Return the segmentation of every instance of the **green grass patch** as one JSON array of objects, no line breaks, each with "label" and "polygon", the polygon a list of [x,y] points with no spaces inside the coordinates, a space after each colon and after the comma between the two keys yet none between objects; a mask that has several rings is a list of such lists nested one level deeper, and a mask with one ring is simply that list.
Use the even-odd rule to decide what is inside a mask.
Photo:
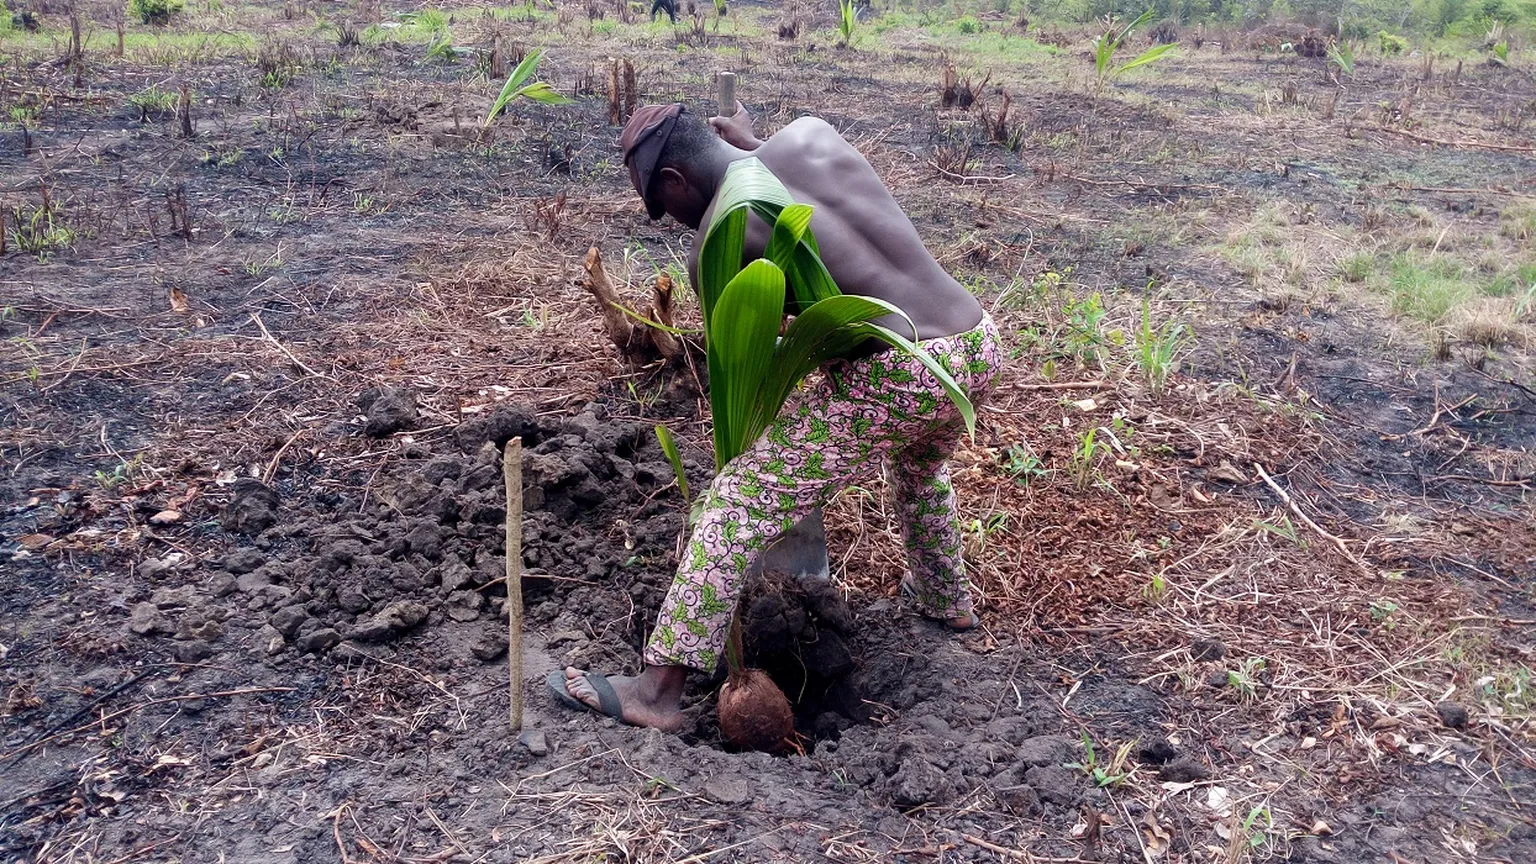
[{"label": "green grass patch", "polygon": [[[246,53],[256,44],[253,34],[242,32],[207,32],[191,30],[150,29],[138,30],[131,27],[124,35],[124,55],[126,60],[147,65],[168,65],[199,62]],[[0,52],[31,58],[59,56],[67,49],[68,32],[45,30],[33,33],[14,27],[0,32]],[[84,51],[97,56],[115,53],[117,45],[116,32],[95,28],[84,37]]]},{"label": "green grass patch", "polygon": [[1521,203],[1506,209],[1500,213],[1500,234],[1525,246],[1536,244],[1536,204]]},{"label": "green grass patch", "polygon": [[1393,312],[1429,324],[1443,323],[1454,309],[1476,298],[1482,291],[1463,265],[1444,256],[1426,257],[1403,255],[1393,259],[1384,284]]},{"label": "green grass patch", "polygon": [[1375,268],[1375,261],[1374,256],[1368,253],[1356,253],[1344,259],[1340,264],[1340,276],[1345,282],[1354,283],[1362,283],[1368,280]]},{"label": "green grass patch", "polygon": [[1525,294],[1536,282],[1536,263],[1521,263],[1495,275],[1485,291],[1489,296],[1504,297]]},{"label": "green grass patch", "polygon": [[976,63],[987,65],[1014,63],[1034,63],[1054,58],[1061,53],[1060,49],[1040,43],[1031,38],[1005,31],[985,31],[966,33],[959,29],[954,21],[928,26],[926,31],[941,43],[945,50],[965,55]]}]

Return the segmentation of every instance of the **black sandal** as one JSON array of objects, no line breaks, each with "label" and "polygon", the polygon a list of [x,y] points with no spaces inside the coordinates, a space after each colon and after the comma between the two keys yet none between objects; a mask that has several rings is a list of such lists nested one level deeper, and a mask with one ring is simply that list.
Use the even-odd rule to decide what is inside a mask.
[{"label": "black sandal", "polygon": [[622,705],[613,687],[603,675],[584,671],[583,676],[598,695],[599,707],[594,707],[570,695],[566,688],[567,679],[563,670],[558,669],[551,672],[546,679],[547,688],[557,701],[569,708],[589,711],[623,721]]}]

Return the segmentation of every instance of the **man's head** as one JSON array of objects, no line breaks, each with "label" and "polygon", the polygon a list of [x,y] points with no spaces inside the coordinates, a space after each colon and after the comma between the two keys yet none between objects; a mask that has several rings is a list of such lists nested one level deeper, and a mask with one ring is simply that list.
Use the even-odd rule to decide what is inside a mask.
[{"label": "man's head", "polygon": [[697,228],[716,190],[722,144],[713,132],[680,103],[668,105],[651,105],[637,109],[623,131],[620,143],[631,180],[653,219],[659,219],[665,212],[691,228]]}]

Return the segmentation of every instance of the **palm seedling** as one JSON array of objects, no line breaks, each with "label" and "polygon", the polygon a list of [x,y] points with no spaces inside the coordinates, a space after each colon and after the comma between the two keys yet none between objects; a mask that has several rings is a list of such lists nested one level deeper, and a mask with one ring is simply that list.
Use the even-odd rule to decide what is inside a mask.
[{"label": "palm seedling", "polygon": [[1328,64],[1337,69],[1340,77],[1347,78],[1352,76],[1355,63],[1355,52],[1353,44],[1348,40],[1339,40],[1330,44],[1328,48]]},{"label": "palm seedling", "polygon": [[[787,190],[757,158],[750,158],[732,163],[717,194],[714,215],[706,227],[700,256],[698,293],[703,315],[717,469],[744,451],[776,419],[785,402],[804,377],[825,362],[845,356],[869,339],[878,339],[918,359],[941,384],[959,410],[969,430],[974,430],[974,409],[946,370],[909,338],[872,322],[887,315],[911,323],[897,307],[875,298],[841,294],[822,261],[810,225],[813,207],[795,203]],[[794,730],[788,701],[764,671],[744,668],[738,610],[727,645],[728,680],[720,693],[719,714],[723,734],[737,746],[771,751],[784,748]],[[763,258],[742,265],[749,212],[773,227]],[[797,314],[779,337],[786,297],[793,297]]]},{"label": "palm seedling", "polygon": [[1124,41],[1133,31],[1149,22],[1155,11],[1155,7],[1149,7],[1144,13],[1116,34],[1111,30],[1104,33],[1094,41],[1094,57],[1097,88],[1100,92],[1107,83],[1134,69],[1151,64],[1163,58],[1177,47],[1176,43],[1160,44],[1121,64],[1115,64],[1114,59]]},{"label": "palm seedling", "polygon": [[843,45],[850,48],[858,19],[858,10],[855,5],[855,0],[839,0],[839,12],[838,31]]},{"label": "palm seedling", "polygon": [[508,105],[516,99],[522,97],[544,104],[554,105],[569,104],[572,100],[559,93],[548,82],[538,81],[524,83],[536,73],[538,64],[542,56],[542,49],[531,50],[511,73],[493,104],[484,121],[483,128],[488,129],[493,121],[507,109]]},{"label": "palm seedling", "polygon": [[1510,66],[1509,61],[1510,47],[1507,39],[1498,42],[1490,46],[1490,63],[1496,66],[1506,68]]}]

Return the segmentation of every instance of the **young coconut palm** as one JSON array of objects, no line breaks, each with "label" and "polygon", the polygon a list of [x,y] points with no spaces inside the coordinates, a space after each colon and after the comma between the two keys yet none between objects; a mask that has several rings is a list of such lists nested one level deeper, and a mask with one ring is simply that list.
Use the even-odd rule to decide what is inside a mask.
[{"label": "young coconut palm", "polygon": [[[824,363],[845,356],[869,339],[878,339],[921,360],[956,404],[969,430],[974,431],[974,411],[965,395],[944,368],[910,339],[872,322],[888,315],[911,325],[905,314],[892,304],[873,298],[841,294],[824,265],[809,226],[813,207],[795,203],[787,190],[757,158],[736,161],[728,169],[716,198],[715,212],[705,231],[698,272],[705,333],[717,470],[746,449],[776,419],[785,402],[806,375]],[[787,698],[763,670],[744,668],[738,609],[727,644],[728,679],[719,696],[719,716],[723,736],[741,748],[782,751],[793,738],[793,719]],[[748,212],[774,227],[763,258],[742,266]],[[792,290],[797,313],[779,337],[787,293]]]},{"label": "young coconut palm", "polygon": [[530,50],[509,76],[485,118],[482,128],[489,129],[494,120],[506,110],[509,104],[521,96],[543,104],[554,105],[570,104],[574,101],[562,95],[546,82],[536,81],[525,85],[524,82],[535,74],[543,53],[542,49]]}]

